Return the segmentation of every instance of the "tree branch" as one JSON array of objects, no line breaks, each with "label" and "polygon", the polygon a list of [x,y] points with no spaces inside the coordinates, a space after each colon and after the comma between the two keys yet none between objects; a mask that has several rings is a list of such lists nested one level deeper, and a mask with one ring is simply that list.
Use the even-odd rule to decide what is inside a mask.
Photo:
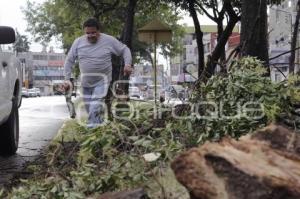
[{"label": "tree branch", "polygon": [[295,48],[293,49],[280,54],[271,58],[269,58],[269,61],[277,58],[281,56],[289,53],[297,50],[300,49],[300,47]]},{"label": "tree branch", "polygon": [[197,1],[195,3],[205,14],[206,15],[212,20],[216,22],[216,18],[209,14],[206,9],[202,6],[202,4]]},{"label": "tree branch", "polygon": [[96,4],[91,0],[84,0],[94,9],[94,13],[96,13],[98,9]]},{"label": "tree branch", "polygon": [[214,0],[213,3],[212,7],[215,18],[218,18],[218,13],[219,15],[218,8],[218,4],[217,0]]},{"label": "tree branch", "polygon": [[103,7],[103,12],[101,13],[104,13],[112,10],[116,8],[115,7],[119,4],[119,0],[117,0],[112,4],[104,3],[102,4],[104,8]]},{"label": "tree branch", "polygon": [[201,77],[203,80],[210,78],[213,74],[216,66],[217,61],[218,61],[222,54],[222,50],[226,44],[227,41],[230,36],[231,35],[236,23],[238,22],[240,18],[236,15],[230,2],[226,1],[224,4],[225,9],[229,16],[229,22],[226,27],[219,39],[217,44],[214,50],[211,55],[209,60],[207,62],[207,66],[204,71]]}]

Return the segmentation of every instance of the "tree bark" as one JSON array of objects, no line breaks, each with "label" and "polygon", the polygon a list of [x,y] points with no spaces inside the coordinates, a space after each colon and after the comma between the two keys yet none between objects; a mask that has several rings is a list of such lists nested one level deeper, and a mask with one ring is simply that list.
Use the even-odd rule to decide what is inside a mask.
[{"label": "tree bark", "polygon": [[186,187],[190,194],[192,199],[218,199],[222,198],[239,199],[245,198],[250,199],[258,199],[262,198],[271,199],[295,199],[300,198],[300,163],[300,154],[299,150],[300,146],[300,135],[282,126],[272,125],[262,129],[251,135],[247,135],[237,140],[228,138],[224,139],[219,143],[207,143],[200,147],[191,149],[181,154],[172,162],[171,166],[178,181]]},{"label": "tree bark", "polygon": [[[211,14],[206,10],[208,9],[204,7],[201,2],[196,2],[197,5],[202,11],[205,15],[217,24],[217,29],[218,33],[217,40],[218,42],[224,30],[223,26],[223,22],[226,8],[226,3],[223,3],[223,5],[221,11],[218,11],[219,6],[219,2],[217,1],[212,1],[208,4],[210,5],[204,3],[207,7],[211,7],[212,11],[213,9],[213,14]],[[221,61],[225,61],[226,57],[225,51],[225,47],[224,45],[223,50],[221,57],[220,56]]]},{"label": "tree bark", "polygon": [[241,45],[242,43],[241,54],[243,56],[252,56],[256,57],[262,61],[263,61],[265,66],[268,67],[268,76],[270,73],[268,63],[268,41],[267,34],[268,36],[267,27],[268,29],[267,22],[267,0],[242,0],[242,7],[241,30]]},{"label": "tree bark", "polygon": [[[219,20],[217,24],[218,33],[217,40],[219,44],[220,38],[221,40],[221,35],[222,35],[224,31],[223,24],[223,19],[221,20],[220,18],[220,22]],[[226,60],[225,45],[220,48],[222,48],[221,51],[220,61],[222,62]]]},{"label": "tree bark", "polygon": [[296,47],[298,35],[300,14],[300,0],[298,0],[297,5],[297,13],[296,17],[295,22],[293,33],[291,45],[291,53],[289,63],[289,74],[294,74],[295,66],[295,53],[296,51],[294,50]]},{"label": "tree bark", "polygon": [[236,24],[240,19],[240,17],[236,15],[231,5],[231,4],[226,2],[224,6],[225,6],[225,9],[229,16],[229,21],[225,29],[220,37],[216,46],[210,57],[207,61],[205,72],[203,74],[201,78],[205,78],[203,79],[205,80],[209,78],[213,75],[218,61],[222,55],[223,51],[228,40],[231,35],[234,28]]},{"label": "tree bark", "polygon": [[123,33],[121,39],[122,42],[127,45],[130,50],[132,49],[132,39],[134,23],[135,7],[136,9],[137,0],[130,0],[128,1],[127,10],[126,14],[127,13],[125,25],[123,31]]},{"label": "tree bark", "polygon": [[188,0],[188,6],[189,12],[193,20],[195,29],[196,38],[198,53],[198,77],[199,79],[204,69],[204,65],[205,63],[204,58],[204,54],[203,37],[203,33],[201,30],[200,23],[198,19],[196,10],[195,9],[195,1],[193,0]]},{"label": "tree bark", "polygon": [[[124,84],[124,83],[117,85],[117,87],[113,87],[115,82],[118,80],[129,80],[129,76],[125,77],[124,76],[123,72],[124,64],[124,60],[120,59],[121,58],[114,55],[112,55],[112,81],[110,85],[110,88],[105,98],[105,101],[107,108],[109,118],[112,119],[113,115],[111,111],[111,106],[113,98],[114,98],[112,90],[114,90],[115,93],[119,95],[123,95],[128,94],[129,82]],[[128,0],[127,11],[126,19],[124,23],[124,28],[122,32],[121,38],[120,40],[129,47],[130,51],[132,47],[132,40],[134,21],[135,9],[137,1],[138,0]]]},{"label": "tree bark", "polygon": [[[121,40],[123,43],[127,45],[130,50],[132,50],[132,39],[134,23],[135,7],[136,9],[137,0],[129,0],[128,2],[127,9],[127,13],[126,20],[122,35]],[[128,75],[124,76],[123,71],[124,65],[124,61],[122,60],[119,73],[119,79],[122,80],[127,80],[129,81],[129,77]],[[128,83],[122,84],[122,90],[125,95],[129,94],[128,93],[129,86],[129,82]]]}]

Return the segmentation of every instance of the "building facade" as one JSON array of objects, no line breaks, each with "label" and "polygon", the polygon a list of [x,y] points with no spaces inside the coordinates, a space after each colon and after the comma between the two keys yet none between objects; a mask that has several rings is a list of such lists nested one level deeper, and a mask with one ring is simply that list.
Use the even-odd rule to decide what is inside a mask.
[{"label": "building facade", "polygon": [[[269,57],[271,58],[283,53],[289,51],[291,47],[291,43],[292,35],[293,34],[296,15],[297,1],[293,0],[287,0],[278,5],[274,5],[269,8]],[[270,61],[271,69],[271,76],[272,80],[277,82],[282,81],[287,77],[289,73],[288,68],[289,70],[289,61],[290,53],[288,53]],[[299,69],[299,51],[296,51],[295,68],[296,73]],[[297,48],[299,45],[299,37],[296,45]]]},{"label": "building facade", "polygon": [[[182,53],[172,58],[170,62],[171,68],[171,77],[172,83],[178,83],[183,75],[185,78],[191,81],[196,79],[194,78],[198,76],[198,64],[199,60],[198,55],[198,51],[195,33],[194,27],[186,27],[186,33],[182,40],[182,44],[183,48]],[[203,34],[204,56],[206,61],[208,55],[212,53],[213,49],[217,46],[217,26],[213,25],[202,25],[201,28]],[[226,52],[229,52],[237,46],[239,45],[240,41],[240,33],[239,28],[237,25],[234,29],[232,34],[229,38],[227,44],[225,48]],[[191,75],[187,74],[183,74],[185,68]]]},{"label": "building facade", "polygon": [[52,51],[48,52],[43,52],[33,52],[19,53],[18,56],[22,64],[23,68],[25,68],[23,78],[23,86],[29,88],[35,87],[40,89],[42,95],[53,95],[54,93],[53,89],[53,85],[57,83],[63,83],[64,77],[63,69],[65,58],[65,53],[56,53]]}]

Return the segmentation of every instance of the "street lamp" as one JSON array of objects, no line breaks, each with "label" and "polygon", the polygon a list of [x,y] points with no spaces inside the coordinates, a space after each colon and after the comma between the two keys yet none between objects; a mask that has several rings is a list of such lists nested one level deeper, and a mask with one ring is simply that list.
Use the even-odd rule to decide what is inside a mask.
[{"label": "street lamp", "polygon": [[154,91],[155,107],[156,109],[157,99],[157,76],[156,57],[156,49],[157,43],[167,42],[171,42],[172,36],[172,30],[166,25],[157,19],[154,19],[147,24],[143,27],[139,29],[138,30],[138,36],[139,40],[145,42],[149,44],[154,44],[154,59],[153,63],[154,69]]}]

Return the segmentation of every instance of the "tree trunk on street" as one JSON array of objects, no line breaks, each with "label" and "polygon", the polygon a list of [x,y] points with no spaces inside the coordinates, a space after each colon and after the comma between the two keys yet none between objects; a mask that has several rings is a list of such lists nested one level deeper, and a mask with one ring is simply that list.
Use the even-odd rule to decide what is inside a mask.
[{"label": "tree trunk on street", "polygon": [[300,158],[300,135],[282,126],[272,124],[267,127],[256,132],[242,137],[238,141],[235,139],[225,138],[220,142],[206,143],[198,148],[194,148],[182,153],[172,162],[171,166],[178,181],[188,189],[192,199],[246,199],[300,199],[300,166],[299,162]]},{"label": "tree trunk on street", "polygon": [[295,22],[293,33],[291,44],[291,53],[289,63],[289,74],[293,74],[295,69],[295,50],[297,42],[299,26],[300,10],[300,0],[298,0],[297,5],[297,13],[296,17]]},{"label": "tree trunk on street", "polygon": [[242,7],[241,30],[241,56],[252,56],[256,57],[262,61],[263,61],[265,66],[268,67],[268,76],[270,73],[268,63],[268,36],[267,27],[268,29],[267,20],[267,0],[242,0]]}]

